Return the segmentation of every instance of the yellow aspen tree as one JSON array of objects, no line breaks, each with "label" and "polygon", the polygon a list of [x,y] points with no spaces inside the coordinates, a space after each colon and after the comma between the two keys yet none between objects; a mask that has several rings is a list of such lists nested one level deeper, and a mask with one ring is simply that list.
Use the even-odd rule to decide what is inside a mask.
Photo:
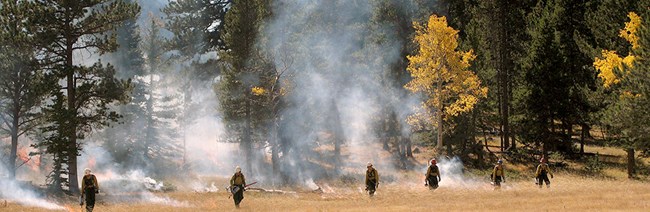
[{"label": "yellow aspen tree", "polygon": [[[448,26],[445,17],[431,15],[427,25],[422,25],[418,23],[413,23],[417,33],[413,40],[419,47],[416,55],[407,56],[409,63],[407,69],[413,79],[404,87],[414,93],[422,93],[427,98],[421,103],[422,111],[415,115],[419,120],[424,119],[431,123],[435,122],[438,130],[437,148],[441,148],[443,144],[443,120],[471,111],[476,103],[487,95],[487,88],[482,86],[478,77],[469,69],[470,63],[475,57],[472,50],[465,52],[458,50],[458,31]],[[431,114],[435,115],[435,120],[431,120]]]},{"label": "yellow aspen tree", "polygon": [[[615,136],[619,139],[618,144],[627,151],[627,169],[629,178],[634,177],[635,171],[635,149],[646,149],[648,145],[647,140],[647,113],[643,107],[648,105],[648,90],[646,89],[648,84],[646,67],[644,61],[647,61],[647,55],[645,52],[647,41],[647,23],[644,29],[646,34],[639,36],[637,33],[641,25],[641,17],[633,12],[629,12],[628,16],[631,20],[625,24],[625,28],[619,32],[619,36],[625,39],[631,44],[632,50],[627,56],[623,57],[619,56],[615,51],[603,50],[601,57],[596,57],[593,65],[599,73],[597,74],[603,81],[603,86],[618,95],[614,102],[608,107],[605,119],[606,123],[615,129]],[[611,86],[619,84],[619,86],[613,87]]]},{"label": "yellow aspen tree", "polygon": [[[596,57],[593,64],[597,71],[599,72],[598,77],[602,79],[604,87],[608,88],[612,85],[620,83],[620,78],[625,76],[616,76],[615,69],[623,70],[623,64],[627,67],[632,67],[635,58],[631,51],[626,57],[622,57],[617,54],[616,51],[602,50],[601,58]],[[619,36],[627,40],[632,45],[632,49],[638,48],[638,37],[636,33],[641,23],[641,17],[633,12],[629,12],[628,16],[631,22],[627,22],[624,29],[619,32]]]}]

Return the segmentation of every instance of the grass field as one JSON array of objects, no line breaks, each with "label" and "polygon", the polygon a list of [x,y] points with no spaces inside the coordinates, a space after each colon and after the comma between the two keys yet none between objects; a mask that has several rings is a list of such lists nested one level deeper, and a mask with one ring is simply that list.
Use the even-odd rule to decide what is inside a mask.
[{"label": "grass field", "polygon": [[[147,193],[153,195],[143,199],[140,193],[120,194],[100,193],[95,211],[150,211],[154,212],[175,211],[432,211],[436,210],[451,211],[635,211],[650,211],[650,184],[646,175],[634,180],[627,179],[624,167],[624,152],[618,149],[606,147],[587,147],[588,151],[606,155],[611,159],[600,174],[590,175],[574,171],[583,169],[584,163],[568,160],[569,167],[556,171],[550,190],[546,188],[539,189],[533,182],[531,168],[535,164],[507,164],[511,178],[515,175],[518,180],[510,181],[504,184],[501,190],[495,191],[485,177],[486,170],[474,170],[473,176],[443,176],[440,189],[432,192],[422,185],[422,173],[414,171],[391,173],[394,177],[393,182],[382,184],[375,197],[371,198],[363,192],[361,184],[345,185],[339,181],[333,182],[317,182],[322,189],[323,193],[314,193],[309,189],[281,188],[288,193],[283,194],[254,191],[247,191],[240,209],[235,209],[234,204],[224,189],[211,193],[198,193],[187,187],[183,187],[184,182],[173,182],[178,186],[178,191],[166,193]],[[48,211],[43,209],[0,200],[0,211]],[[52,200],[70,211],[81,211],[76,198],[70,196],[66,199],[58,199]],[[425,164],[431,152],[423,152],[415,157],[416,163]],[[204,182],[213,182],[217,185],[225,185],[228,179],[207,177]]]},{"label": "grass field", "polygon": [[[169,193],[157,193],[156,195],[170,198],[181,202],[183,206],[148,203],[124,203],[101,200],[107,196],[99,197],[99,202],[96,206],[96,211],[272,211],[431,211],[435,210],[456,211],[553,211],[557,210],[568,211],[601,210],[634,211],[650,211],[650,184],[636,181],[604,181],[557,174],[550,189],[539,189],[531,182],[523,182],[505,183],[501,190],[495,191],[486,183],[467,188],[442,187],[435,191],[430,191],[422,185],[411,183],[395,183],[380,187],[376,196],[371,198],[361,192],[359,188],[337,188],[325,189],[325,193],[272,194],[248,191],[240,209],[235,209],[232,201],[223,190],[215,193],[197,193],[189,191],[180,191]],[[0,207],[0,211],[46,211],[40,208],[31,208],[11,203]],[[81,211],[74,201],[68,201],[65,205],[69,211]]]}]

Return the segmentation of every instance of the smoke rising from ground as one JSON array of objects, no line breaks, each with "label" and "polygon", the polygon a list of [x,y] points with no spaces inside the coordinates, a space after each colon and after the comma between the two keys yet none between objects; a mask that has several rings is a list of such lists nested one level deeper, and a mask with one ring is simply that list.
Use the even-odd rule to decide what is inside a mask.
[{"label": "smoke rising from ground", "polygon": [[[34,187],[30,188],[23,183],[21,183],[15,180],[5,179],[4,176],[0,176],[0,199],[4,199],[25,205],[30,206],[42,208],[50,210],[66,210],[63,206],[57,204],[49,201],[35,191]],[[4,163],[0,163],[0,173],[8,173],[8,171],[4,165]]]},{"label": "smoke rising from ground", "polygon": [[[464,165],[459,157],[454,157],[450,159],[446,158],[440,158],[437,164],[439,168],[441,175],[442,179],[439,184],[441,187],[470,189],[482,187],[486,185],[486,183],[482,182],[477,179],[465,176],[464,171]],[[423,173],[426,173],[426,168],[425,168]]]},{"label": "smoke rising from ground", "polygon": [[[400,59],[400,50],[403,44],[390,38],[395,35],[391,33],[385,34],[390,42],[378,43],[366,41],[366,36],[373,31],[367,27],[375,7],[371,1],[331,1],[327,0],[305,1],[294,1],[280,0],[273,3],[274,16],[269,22],[264,24],[264,36],[269,38],[268,44],[276,67],[287,67],[291,73],[284,75],[285,80],[292,82],[288,96],[289,106],[284,110],[281,136],[285,139],[291,152],[282,159],[287,161],[288,167],[283,167],[288,176],[294,176],[296,182],[305,182],[312,178],[322,178],[326,173],[314,171],[316,160],[332,164],[334,159],[330,157],[314,157],[312,151],[314,147],[327,142],[328,136],[320,133],[330,133],[342,135],[346,152],[342,154],[342,165],[357,171],[365,170],[365,163],[371,161],[384,170],[396,170],[390,160],[385,160],[380,155],[384,150],[378,145],[371,145],[378,143],[374,124],[381,120],[376,119],[383,112],[381,108],[389,108],[396,111],[399,120],[404,120],[411,111],[414,101],[406,98],[399,90],[382,80],[386,80],[385,75],[389,66]],[[409,136],[409,131],[406,124],[401,123],[403,136]],[[395,31],[386,26],[380,25],[388,32]],[[337,125],[342,131],[337,133]]]},{"label": "smoke rising from ground", "polygon": [[[158,181],[150,177],[144,172],[138,169],[132,170],[121,170],[119,165],[115,163],[110,154],[100,146],[92,143],[85,147],[81,157],[79,167],[89,168],[98,180],[101,193],[110,196],[110,199],[115,199],[121,202],[146,202],[156,204],[168,205],[175,207],[189,207],[188,203],[175,200],[165,196],[156,195],[151,191],[163,191],[166,185],[162,181]],[[79,176],[80,182],[83,176]]]}]

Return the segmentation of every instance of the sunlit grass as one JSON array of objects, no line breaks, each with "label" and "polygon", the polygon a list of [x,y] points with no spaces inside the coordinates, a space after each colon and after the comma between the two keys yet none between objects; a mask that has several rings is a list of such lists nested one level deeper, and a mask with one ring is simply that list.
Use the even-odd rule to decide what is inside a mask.
[{"label": "sunlit grass", "polygon": [[[430,191],[419,183],[413,182],[394,183],[380,187],[376,197],[372,198],[361,192],[360,187],[339,187],[323,194],[311,193],[283,194],[271,194],[256,192],[247,192],[240,211],[430,211],[434,209],[458,211],[475,211],[496,210],[519,211],[544,211],[551,210],[574,211],[594,210],[645,211],[650,210],[650,184],[628,180],[599,180],[558,174],[552,181],[552,188],[538,189],[532,181],[507,182],[500,191],[494,191],[487,182],[472,188],[456,188],[442,187],[435,191]],[[189,190],[169,193],[158,193],[179,201],[188,203],[189,207],[176,207],[147,203],[101,203],[96,206],[98,211],[235,211],[233,202],[224,191],[213,193],[196,193]],[[7,207],[0,208],[3,211],[44,211],[37,208],[31,208],[9,203]],[[66,205],[75,211],[81,209],[73,201]]]}]

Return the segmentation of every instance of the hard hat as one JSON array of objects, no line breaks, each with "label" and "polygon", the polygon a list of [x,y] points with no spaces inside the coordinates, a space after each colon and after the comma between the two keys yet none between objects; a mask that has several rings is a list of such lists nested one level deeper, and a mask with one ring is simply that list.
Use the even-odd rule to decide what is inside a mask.
[{"label": "hard hat", "polygon": [[88,168],[85,168],[84,171],[84,173],[88,174],[89,173],[92,171]]},{"label": "hard hat", "polygon": [[435,165],[437,162],[435,158],[433,159],[429,162],[433,165]]},{"label": "hard hat", "polygon": [[241,172],[241,168],[238,166],[236,166],[235,170],[236,174],[237,172]]},{"label": "hard hat", "polygon": [[502,164],[503,162],[500,158],[497,162],[498,164]]},{"label": "hard hat", "polygon": [[367,165],[367,167],[369,167],[373,166],[371,162],[368,162]]},{"label": "hard hat", "polygon": [[547,159],[543,157],[540,159],[540,163],[548,162],[547,161]]}]

